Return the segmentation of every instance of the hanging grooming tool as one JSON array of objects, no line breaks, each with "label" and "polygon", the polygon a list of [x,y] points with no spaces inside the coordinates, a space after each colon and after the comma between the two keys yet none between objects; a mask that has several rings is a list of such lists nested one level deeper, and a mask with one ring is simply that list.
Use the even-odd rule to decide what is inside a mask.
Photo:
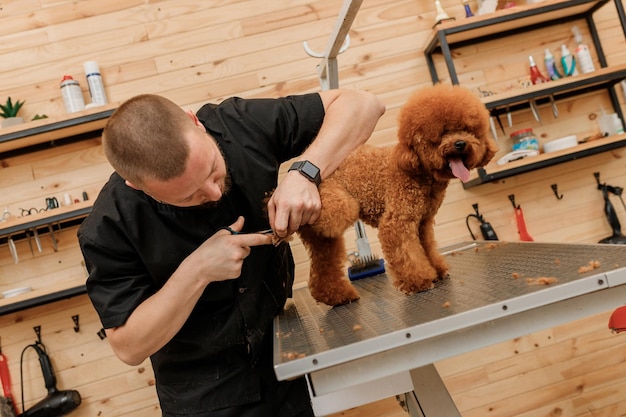
[{"label": "hanging grooming tool", "polygon": [[489,121],[491,130],[493,136],[496,141],[498,140],[498,136],[494,121],[494,117],[492,116],[493,117],[489,117]]},{"label": "hanging grooming tool", "polygon": [[555,119],[558,118],[558,113],[559,115],[558,109],[556,105],[556,102],[553,95],[549,95],[549,96],[551,104],[553,115]]},{"label": "hanging grooming tool", "polygon": [[510,111],[510,106],[507,105],[506,108],[506,115],[509,128],[513,126],[512,119],[512,114]]},{"label": "hanging grooming tool", "polygon": [[14,264],[18,264],[19,262],[19,258],[17,252],[16,246],[11,236],[9,236],[8,235],[7,242]]},{"label": "hanging grooming tool", "polygon": [[58,251],[58,245],[57,240],[54,234],[53,228],[54,227],[50,224],[47,225],[49,231],[51,240],[52,240],[53,248],[55,252]]},{"label": "hanging grooming tool", "polygon": [[504,126],[502,122],[499,114],[496,114],[496,118],[499,126],[503,134],[506,135],[506,130],[505,132]]},{"label": "hanging grooming tool", "polygon": [[32,228],[31,231],[33,235],[36,245],[37,248],[39,253],[43,253],[41,252],[43,251],[41,241],[38,233],[37,228]]},{"label": "hanging grooming tool", "polygon": [[475,214],[469,214],[466,218],[466,225],[471,236],[473,240],[477,240],[476,239],[469,226],[469,221],[470,217],[476,218],[480,223],[480,230],[484,240],[498,240],[498,238],[490,223],[486,222],[483,217],[478,210],[478,204],[476,203],[471,206],[475,209]]},{"label": "hanging grooming tool", "polygon": [[[620,200],[623,189],[620,187],[616,187],[610,186],[604,183],[600,183],[599,173],[594,173],[597,183],[597,188],[602,191],[605,205],[604,206],[606,217],[613,231],[612,235],[599,241],[599,243],[612,244],[626,244],[626,236],[623,235],[621,231],[621,226],[614,207],[609,197],[609,192],[619,196]],[[622,199],[622,203],[624,206],[624,202]]]},{"label": "hanging grooming tool", "polygon": [[[46,352],[45,347],[40,341],[34,344],[28,345],[22,353],[22,357],[25,350],[29,347],[33,348],[38,354],[45,385],[48,392],[47,396],[30,408],[17,417],[56,417],[65,415],[76,409],[81,403],[81,397],[78,391],[74,390],[58,390],[56,386],[56,379],[50,359]],[[24,407],[24,391],[22,388],[22,410]]]},{"label": "hanging grooming tool", "polygon": [[537,105],[536,101],[534,99],[530,99],[529,102],[532,113],[534,117],[537,122],[541,122],[541,120]]},{"label": "hanging grooming tool", "polygon": [[509,198],[513,206],[515,213],[518,231],[521,241],[528,241],[530,242],[535,240],[529,235],[527,230],[524,217],[523,212],[520,205],[516,205],[515,200],[515,195],[508,195]]},{"label": "hanging grooming tool", "polygon": [[27,238],[27,242],[28,244],[32,255],[34,256],[34,251],[31,239],[31,235],[29,231],[30,230],[24,230],[24,233]]},{"label": "hanging grooming tool", "polygon": [[351,265],[348,269],[348,275],[350,280],[356,280],[384,273],[385,271],[384,264],[384,260],[375,255],[372,254],[370,245],[366,235],[364,223],[360,220],[357,220],[354,225],[355,227],[357,251],[359,251],[355,254],[351,254],[348,258],[351,264]]}]

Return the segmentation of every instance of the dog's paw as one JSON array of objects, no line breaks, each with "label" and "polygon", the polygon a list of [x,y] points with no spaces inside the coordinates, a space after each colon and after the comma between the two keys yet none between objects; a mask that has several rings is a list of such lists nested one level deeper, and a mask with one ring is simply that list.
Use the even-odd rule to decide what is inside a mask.
[{"label": "dog's paw", "polygon": [[440,279],[444,279],[449,277],[448,268],[449,267],[445,266],[441,268],[437,267],[435,268],[437,272],[437,277]]},{"label": "dog's paw", "polygon": [[346,280],[342,280],[341,283],[337,283],[331,286],[321,288],[317,288],[309,286],[309,289],[313,298],[317,301],[330,306],[337,306],[347,304],[356,301],[360,298],[358,293],[354,287]]},{"label": "dog's paw", "polygon": [[408,295],[429,290],[434,288],[434,283],[430,280],[418,280],[420,281],[399,279],[394,281],[393,285],[399,290]]}]

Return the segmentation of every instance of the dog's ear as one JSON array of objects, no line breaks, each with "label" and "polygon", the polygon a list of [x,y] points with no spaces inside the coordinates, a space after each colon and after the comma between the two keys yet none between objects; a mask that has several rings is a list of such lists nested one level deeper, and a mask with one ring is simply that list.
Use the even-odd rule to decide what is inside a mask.
[{"label": "dog's ear", "polygon": [[483,167],[483,166],[487,165],[499,149],[498,147],[493,140],[487,137],[486,139],[487,147],[484,157],[479,166]]},{"label": "dog's ear", "polygon": [[403,142],[399,142],[396,146],[393,151],[394,155],[393,156],[395,162],[399,168],[405,171],[410,172],[419,172],[421,164],[419,160],[418,153],[410,147],[407,143]]}]

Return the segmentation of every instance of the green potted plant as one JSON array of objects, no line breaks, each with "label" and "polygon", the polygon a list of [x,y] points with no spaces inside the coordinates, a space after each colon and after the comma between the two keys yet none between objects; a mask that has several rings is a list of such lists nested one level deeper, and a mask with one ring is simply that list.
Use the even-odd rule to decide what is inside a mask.
[{"label": "green potted plant", "polygon": [[24,101],[17,100],[13,104],[11,97],[8,97],[5,104],[0,104],[0,117],[5,119],[1,121],[2,128],[12,126],[23,123],[23,118],[18,116],[17,115],[24,103]]}]

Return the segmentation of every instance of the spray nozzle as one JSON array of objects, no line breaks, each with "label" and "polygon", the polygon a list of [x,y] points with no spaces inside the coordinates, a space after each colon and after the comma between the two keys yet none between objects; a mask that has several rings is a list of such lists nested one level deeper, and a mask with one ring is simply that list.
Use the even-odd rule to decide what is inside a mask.
[{"label": "spray nozzle", "polygon": [[573,35],[574,33],[575,41],[579,44],[581,44],[583,39],[582,40],[582,35],[578,27],[577,26],[573,26],[572,29],[571,28]]}]

